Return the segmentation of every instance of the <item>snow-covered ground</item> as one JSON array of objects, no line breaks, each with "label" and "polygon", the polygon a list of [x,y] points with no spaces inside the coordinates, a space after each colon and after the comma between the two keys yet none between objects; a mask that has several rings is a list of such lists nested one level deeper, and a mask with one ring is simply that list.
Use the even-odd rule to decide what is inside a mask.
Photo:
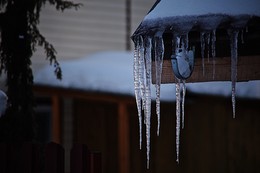
[{"label": "snow-covered ground", "polygon": [[[97,53],[87,57],[73,61],[69,60],[65,61],[60,61],[63,73],[63,80],[57,80],[53,72],[53,67],[47,64],[46,66],[34,73],[34,84],[77,89],[92,91],[114,93],[130,95],[134,95],[133,72],[133,52],[121,52],[111,51],[109,52],[105,52]],[[196,93],[218,95],[229,97],[231,96],[231,82],[205,82],[201,83],[186,83],[188,91]],[[253,98],[260,99],[260,81],[251,81],[247,82],[238,82],[236,89],[236,97]],[[175,100],[175,84],[161,84],[161,100],[168,101]],[[155,87],[152,87],[152,98],[155,99]]]}]

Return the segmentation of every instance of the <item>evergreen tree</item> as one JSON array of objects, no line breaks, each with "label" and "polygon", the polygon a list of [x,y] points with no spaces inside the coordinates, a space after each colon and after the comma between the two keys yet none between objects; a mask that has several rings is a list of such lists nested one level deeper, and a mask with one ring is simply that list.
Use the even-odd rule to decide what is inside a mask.
[{"label": "evergreen tree", "polygon": [[35,50],[36,46],[40,46],[44,47],[47,58],[54,67],[55,73],[58,79],[61,79],[62,75],[61,69],[56,58],[56,52],[54,48],[39,31],[38,27],[41,8],[47,3],[55,6],[57,10],[62,11],[66,9],[73,8],[78,9],[81,4],[76,4],[70,1],[58,0],[0,0],[0,75],[4,72],[7,77],[6,81],[8,100],[8,106],[5,115],[0,120],[0,141],[32,141],[35,137],[34,109],[34,99],[32,90],[33,80],[33,75],[31,67],[31,58]]}]

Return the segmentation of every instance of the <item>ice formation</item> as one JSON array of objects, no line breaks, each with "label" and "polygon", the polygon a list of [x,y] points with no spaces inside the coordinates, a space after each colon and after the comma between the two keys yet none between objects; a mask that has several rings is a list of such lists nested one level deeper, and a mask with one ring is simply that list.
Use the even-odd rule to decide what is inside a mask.
[{"label": "ice formation", "polygon": [[233,118],[235,118],[235,111],[236,101],[235,97],[236,93],[236,89],[237,73],[237,63],[238,55],[237,51],[238,47],[237,46],[239,30],[233,29],[234,30],[229,30],[228,33],[230,37],[231,56],[231,74],[232,92],[232,102]]},{"label": "ice formation", "polygon": [[[139,120],[140,148],[141,150],[142,140],[142,120],[144,119],[145,128],[146,132],[146,140],[147,160],[147,167],[149,167],[150,143],[150,130],[151,108],[151,67],[152,69],[151,62],[152,64],[151,55],[151,47],[152,41],[150,37],[146,37],[144,38],[141,36],[135,38],[135,45],[134,66],[134,84],[136,100]],[[160,91],[160,84],[158,84],[157,87],[156,92]],[[142,118],[142,110],[144,113],[144,118]],[[156,100],[160,101],[160,99],[161,98],[156,98]],[[161,95],[158,92],[157,96],[158,97]],[[160,42],[160,40],[162,39],[158,38]]]},{"label": "ice formation", "polygon": [[[137,108],[138,112],[139,126],[139,144],[141,150],[142,142],[142,124],[145,123],[146,144],[147,164],[147,168],[149,168],[150,154],[150,147],[151,109],[151,102],[152,66],[152,57],[154,57],[155,74],[156,102],[157,126],[157,135],[159,135],[160,121],[160,90],[161,84],[162,66],[164,54],[164,49],[163,32],[160,30],[152,36],[145,36],[139,35],[134,38],[135,47],[134,56],[133,75],[134,73],[134,86]],[[184,128],[184,108],[186,91],[186,87],[185,80],[176,78],[176,144],[176,161],[179,162],[179,154],[180,132],[181,127]],[[180,58],[186,58],[186,56],[180,56],[185,52],[185,54],[189,54],[192,52],[188,51],[189,46],[188,33],[180,35],[176,34],[172,41],[174,46],[173,51]],[[178,52],[180,48],[183,50],[182,54]],[[179,68],[184,68],[182,62]],[[188,78],[189,74],[185,76]],[[185,71],[184,69],[179,71]]]},{"label": "ice formation", "polygon": [[[203,0],[199,3],[193,3],[192,1],[170,0],[165,0],[157,3],[144,19],[135,32],[132,37],[135,44],[134,77],[136,101],[138,110],[140,134],[140,147],[142,136],[142,108],[144,111],[144,123],[146,124],[147,166],[149,168],[150,152],[150,138],[151,98],[151,61],[154,62],[155,72],[156,102],[156,111],[158,122],[157,134],[159,135],[160,117],[160,90],[163,58],[164,58],[164,44],[163,33],[172,34],[172,56],[177,58],[179,47],[187,54],[193,45],[189,45],[189,33],[197,28],[200,33],[200,45],[203,76],[205,73],[205,58],[212,63],[212,78],[214,81],[215,75],[216,45],[217,36],[216,31],[220,27],[226,31],[230,41],[231,67],[231,90],[233,117],[235,117],[236,103],[236,84],[237,78],[238,44],[237,46],[239,32],[241,32],[241,42],[243,43],[244,30],[247,30],[247,23],[254,17],[260,17],[259,2],[254,0],[246,1],[242,1],[228,0],[230,1],[223,0],[211,2]],[[181,79],[174,71],[176,80],[176,161],[179,162],[180,127],[184,128],[184,110],[186,90],[185,80]],[[178,70],[187,69],[187,64],[183,63]],[[175,4],[182,8],[171,9]],[[179,63],[182,63],[183,59],[180,59]],[[173,63],[173,71],[176,70]],[[202,8],[198,4],[203,4]],[[225,6],[222,5],[224,2]]]}]

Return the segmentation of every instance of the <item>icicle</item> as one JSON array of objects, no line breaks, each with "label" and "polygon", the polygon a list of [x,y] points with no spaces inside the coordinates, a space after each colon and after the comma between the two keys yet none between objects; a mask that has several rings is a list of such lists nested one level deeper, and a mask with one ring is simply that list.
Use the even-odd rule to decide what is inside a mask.
[{"label": "icicle", "polygon": [[176,86],[176,162],[179,163],[179,152],[180,136],[180,108],[181,110],[180,105],[180,100],[181,102],[180,93],[180,81],[181,80],[177,79]]},{"label": "icicle", "polygon": [[210,42],[210,32],[208,32],[205,34],[206,36],[207,50],[207,57],[209,63],[209,57],[211,56],[209,56]]},{"label": "icicle", "polygon": [[149,158],[150,152],[150,128],[151,110],[151,73],[151,38],[149,37],[145,39],[145,56],[146,74],[145,91],[145,110],[146,124],[146,128],[147,152],[147,168],[149,168],[149,164],[150,156]]},{"label": "icicle", "polygon": [[177,48],[180,48],[181,46],[181,37],[177,36],[176,38]]},{"label": "icicle", "polygon": [[142,36],[140,36],[139,49],[140,47],[139,52],[139,73],[140,87],[141,91],[142,105],[143,110],[147,109],[145,107],[146,104],[145,103],[145,76],[146,78],[145,74],[145,70],[144,53],[144,41]]},{"label": "icicle", "polygon": [[135,42],[134,59],[134,67],[133,71],[134,75],[134,88],[136,101],[138,113],[139,123],[139,145],[141,150],[142,138],[142,121],[141,98],[140,86],[139,73],[139,69],[140,50],[139,37],[137,37],[136,39],[135,37]]},{"label": "icicle", "polygon": [[216,48],[214,47],[216,47],[215,43],[216,45],[216,30],[214,30],[212,31],[211,42],[211,53],[213,61],[213,81],[215,78],[215,64],[216,50],[215,52]]},{"label": "icicle", "polygon": [[[186,82],[185,80],[181,80],[182,84],[182,92],[183,90],[182,95],[182,129],[184,129],[184,107],[185,101],[186,87],[185,82]],[[182,39],[182,43],[185,53],[188,53],[189,46],[189,42],[188,33],[187,33],[181,37],[184,39]]]},{"label": "icicle", "polygon": [[205,33],[203,32],[201,32],[200,35],[201,51],[202,65],[203,77],[205,74],[205,64],[204,59],[205,45],[205,41],[204,37]]},{"label": "icicle", "polygon": [[162,68],[164,52],[164,45],[162,36],[163,32],[159,31],[155,36],[155,67],[156,75],[155,73],[156,79],[156,112],[158,121],[156,122],[158,123],[157,130],[157,134],[159,137],[160,119],[160,90],[161,80]]},{"label": "icicle", "polygon": [[186,51],[188,51],[189,46],[189,42],[188,33],[187,33],[183,35],[182,36],[182,43],[185,50]]},{"label": "icicle", "polygon": [[182,129],[184,129],[185,115],[184,116],[185,110],[184,112],[185,108],[184,110],[185,105],[185,101],[186,89],[186,81],[184,80],[182,80]]},{"label": "icicle", "polygon": [[232,104],[233,114],[233,118],[235,118],[235,114],[236,100],[235,96],[236,94],[236,90],[237,72],[237,60],[238,56],[237,51],[237,40],[239,32],[240,31],[233,29],[235,30],[229,30],[228,32],[230,37],[231,51],[231,72],[232,90]]},{"label": "icicle", "polygon": [[150,120],[151,116],[147,116],[147,115],[145,116],[146,122],[146,147],[147,161],[147,169],[149,169],[150,157],[150,126],[151,128]]}]

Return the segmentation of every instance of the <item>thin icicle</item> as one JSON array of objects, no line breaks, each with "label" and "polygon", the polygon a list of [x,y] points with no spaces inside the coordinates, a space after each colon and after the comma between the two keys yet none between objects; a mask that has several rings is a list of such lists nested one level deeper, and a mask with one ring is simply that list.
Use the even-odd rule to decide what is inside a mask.
[{"label": "thin icicle", "polygon": [[177,79],[176,86],[176,162],[179,163],[179,153],[180,137],[180,108],[181,110],[180,105],[181,100],[180,93],[180,81],[181,80]]},{"label": "thin icicle", "polygon": [[150,120],[151,116],[147,116],[147,115],[145,116],[146,120],[146,147],[147,161],[147,169],[149,169],[150,157],[150,125],[151,127],[150,122]]},{"label": "thin icicle", "polygon": [[[177,48],[180,48],[181,46],[181,37],[177,36],[176,38],[176,42],[177,44],[176,43]],[[176,51],[176,53],[177,53],[177,52]]]},{"label": "thin icicle", "polygon": [[216,30],[213,30],[211,36],[211,52],[213,63],[213,81],[215,78],[215,64],[216,50],[215,52],[216,48]]},{"label": "thin icicle", "polygon": [[150,128],[151,110],[151,72],[151,38],[149,37],[145,39],[145,58],[146,74],[145,91],[145,108],[146,126],[146,137],[147,143],[146,141],[147,149],[147,168],[149,168],[150,154]]},{"label": "thin icicle", "polygon": [[184,110],[185,106],[185,102],[186,88],[186,81],[184,80],[182,80],[182,129],[184,129],[184,126],[185,122],[184,124],[185,120],[185,110],[184,112],[185,108]]},{"label": "thin icicle", "polygon": [[135,43],[134,58],[134,67],[133,71],[134,75],[134,88],[136,101],[138,113],[139,125],[139,146],[141,150],[142,142],[142,116],[141,99],[140,82],[139,77],[139,72],[140,66],[139,68],[140,50],[139,37],[135,39]]},{"label": "thin icicle", "polygon": [[189,40],[188,33],[187,33],[183,35],[182,36],[182,43],[185,51],[188,51],[189,45]]},{"label": "thin icicle", "polygon": [[[182,98],[182,129],[184,129],[184,107],[185,99],[186,89],[185,80],[181,80],[182,84],[182,92],[183,90],[182,95],[183,93]],[[182,48],[184,48],[185,53],[188,53],[189,41],[188,37],[188,33],[182,36],[182,38],[181,43],[182,41]]]},{"label": "thin icicle", "polygon": [[209,57],[210,52],[209,54],[210,50],[209,52],[210,48],[210,32],[206,32],[205,36],[206,35],[207,51],[207,58],[209,63],[209,59],[210,55]]},{"label": "thin icicle", "polygon": [[157,122],[158,126],[157,127],[157,134],[159,137],[160,123],[160,90],[161,80],[162,68],[164,52],[164,45],[162,35],[163,32],[159,31],[161,32],[156,33],[155,38],[155,69],[156,75],[155,73],[156,79],[156,85],[155,83],[156,89],[156,106]]},{"label": "thin icicle", "polygon": [[232,90],[232,102],[233,118],[235,118],[236,102],[236,90],[237,72],[237,62],[238,56],[237,51],[238,47],[237,46],[237,42],[239,31],[234,29],[235,30],[229,30],[228,32],[230,37],[231,51],[231,72]]},{"label": "thin icicle", "polygon": [[142,106],[143,110],[147,109],[145,107],[146,104],[145,103],[145,76],[146,78],[145,74],[145,70],[144,53],[144,41],[142,36],[140,36],[139,49],[140,47],[139,52],[139,73],[140,87],[142,102]]},{"label": "thin icicle", "polygon": [[146,74],[145,80],[146,78],[145,85],[145,113],[147,116],[151,116],[151,79],[152,73],[151,66],[152,62],[151,57],[151,38],[149,37],[148,36],[145,40],[144,44],[145,48],[144,54],[145,62],[145,76]]},{"label": "thin icicle", "polygon": [[150,120],[151,116],[147,116],[147,115],[145,116],[146,122],[146,147],[147,161],[147,169],[149,169],[150,157],[150,126],[151,128]]},{"label": "thin icicle", "polygon": [[205,33],[203,32],[201,32],[200,35],[201,51],[202,65],[203,77],[205,74],[205,59],[204,61],[205,54],[204,56],[205,48],[205,41],[204,37]]}]

